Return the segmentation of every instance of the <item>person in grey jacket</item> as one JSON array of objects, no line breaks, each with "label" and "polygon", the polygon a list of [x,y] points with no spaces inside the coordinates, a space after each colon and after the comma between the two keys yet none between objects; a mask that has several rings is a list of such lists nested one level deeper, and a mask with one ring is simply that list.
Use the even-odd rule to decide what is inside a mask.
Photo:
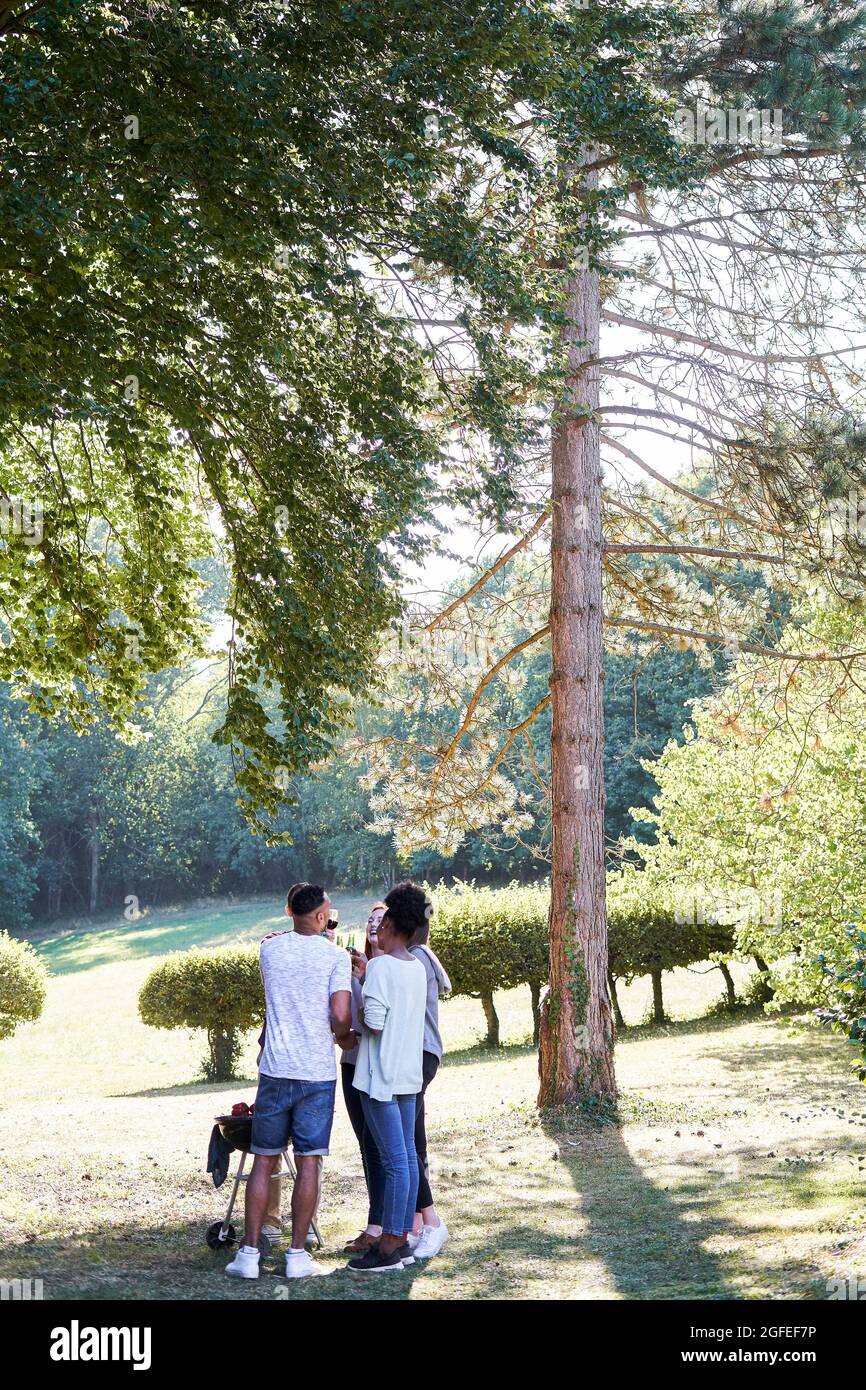
[{"label": "person in grey jacket", "polygon": [[425,1092],[437,1073],[444,1052],[439,1025],[439,997],[451,992],[451,982],[442,964],[429,945],[429,909],[425,926],[417,931],[408,950],[423,963],[427,979],[427,995],[423,1050],[423,1086],[416,1099],[415,1142],[419,1171],[419,1184],[415,1224],[410,1243],[416,1258],[427,1259],[439,1253],[448,1239],[448,1230],[436,1211],[430,1184],[426,1129]]}]

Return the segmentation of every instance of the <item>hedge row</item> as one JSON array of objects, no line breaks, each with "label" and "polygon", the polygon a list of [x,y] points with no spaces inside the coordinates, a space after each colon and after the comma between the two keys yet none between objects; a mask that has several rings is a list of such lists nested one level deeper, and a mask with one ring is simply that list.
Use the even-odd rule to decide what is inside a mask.
[{"label": "hedge row", "polygon": [[[548,941],[549,887],[545,884],[478,889],[460,882],[451,889],[433,891],[435,909],[430,941],[451,976],[455,993],[481,998],[488,1024],[488,1043],[498,1043],[498,1024],[492,993],[528,983],[533,997],[534,1037],[538,1037],[538,1000],[548,975]],[[664,1021],[661,975],[664,971],[706,960],[715,954],[731,956],[735,948],[732,928],[714,923],[685,923],[678,921],[673,903],[659,898],[649,901],[640,871],[628,869],[608,877],[608,923],[610,983],[619,1025],[624,1026],[616,998],[616,980],[651,975],[653,982],[655,1020]],[[731,994],[734,985],[725,966],[720,966]]]},{"label": "hedge row", "polygon": [[494,992],[528,984],[532,995],[534,1037],[538,1038],[540,994],[548,974],[548,893],[544,888],[514,884],[502,889],[474,888],[471,884],[457,883],[453,888],[430,890],[434,905],[430,943],[450,977],[454,994],[481,999],[488,1027],[487,1044],[494,1047],[499,1043],[499,1022],[493,999]]},{"label": "hedge row", "polygon": [[[488,1045],[499,1045],[499,1022],[494,1003],[495,992],[526,984],[531,992],[535,1039],[538,1035],[541,992],[547,980],[549,890],[546,884],[491,889],[458,882],[451,888],[430,889],[434,904],[430,942],[450,976],[454,995],[479,998],[485,1011]],[[139,1010],[144,1023],[163,1028],[189,1027],[205,1029],[209,1039],[204,1071],[208,1079],[226,1079],[233,1074],[241,1032],[260,1026],[265,1007],[256,946],[239,945],[216,950],[198,949],[168,957],[148,977],[140,993]],[[659,900],[647,902],[641,873],[628,870],[610,877],[608,887],[610,984],[618,1023],[624,1027],[616,999],[616,980],[652,975],[655,1019],[664,1020],[661,972],[718,956],[731,955],[735,949],[732,930],[726,926],[677,922],[672,904]],[[722,963],[730,995],[734,983]]]}]

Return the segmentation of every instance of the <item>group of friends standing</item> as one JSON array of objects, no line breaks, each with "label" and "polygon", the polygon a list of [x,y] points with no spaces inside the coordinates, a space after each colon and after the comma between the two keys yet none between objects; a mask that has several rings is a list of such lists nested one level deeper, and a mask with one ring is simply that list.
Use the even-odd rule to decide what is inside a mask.
[{"label": "group of friends standing", "polygon": [[359,1145],[367,1191],[367,1224],[346,1246],[349,1270],[358,1274],[392,1272],[439,1254],[449,1235],[435,1205],[430,1185],[425,1119],[425,1095],[438,1070],[443,1053],[438,1014],[439,997],[451,991],[447,974],[429,944],[431,905],[423,889],[408,881],[397,885],[369,913],[363,952],[338,946],[329,896],[320,886],[302,882],[290,888],[285,911],[293,919],[293,929],[265,936],[259,952],[267,1005],[252,1126],[253,1167],[247,1185],[244,1241],[226,1272],[237,1277],[258,1278],[261,1234],[275,1235],[279,1229],[280,1185],[274,1178],[290,1139],[297,1173],[292,1194],[292,1241],[285,1257],[286,1278],[302,1278],[319,1271],[306,1246],[318,1202],[322,1158],[328,1154],[335,1104],[337,1073],[334,1043],[341,1052],[341,1084],[347,1112]]}]

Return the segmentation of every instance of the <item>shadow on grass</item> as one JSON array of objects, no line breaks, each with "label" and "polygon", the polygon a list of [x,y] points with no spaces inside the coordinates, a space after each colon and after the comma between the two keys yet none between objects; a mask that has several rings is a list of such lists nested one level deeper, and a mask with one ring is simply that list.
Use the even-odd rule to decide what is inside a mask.
[{"label": "shadow on grass", "polygon": [[722,1032],[739,1027],[748,1022],[765,1020],[770,1025],[773,1020],[764,1013],[762,1005],[743,1005],[731,1011],[712,1011],[692,1018],[670,1021],[660,1024],[651,1021],[639,1024],[632,1024],[617,1033],[617,1047],[656,1038],[687,1036],[695,1034]]},{"label": "shadow on grass", "polygon": [[198,1078],[186,1083],[178,1083],[161,1087],[155,1087],[138,1091],[128,1091],[107,1094],[109,1099],[132,1099],[165,1098],[173,1096],[196,1095],[206,1093],[222,1094],[230,1091],[248,1090],[257,1086],[258,1082],[257,1072],[247,1076],[239,1076],[225,1082],[217,1082]]},{"label": "shadow on grass", "polygon": [[[657,1038],[720,1033],[741,1026],[745,1017],[760,1021],[765,1018],[769,1028],[774,1020],[765,1016],[761,1006],[731,1014],[711,1015],[659,1025],[651,1024],[632,1026],[617,1035],[617,1046]],[[515,1060],[537,1054],[537,1045],[527,1036],[522,1039],[510,1041],[493,1048],[482,1041],[446,1052],[442,1059],[442,1069],[447,1068]],[[238,1076],[227,1082],[212,1082],[199,1077],[188,1082],[130,1092],[112,1093],[110,1098],[145,1098],[179,1096],[209,1091],[220,1092],[257,1085],[257,1074]],[[723,1056],[732,1063],[746,1068],[752,1065],[751,1054],[747,1053],[736,1063],[726,1051]],[[788,1055],[782,1045],[778,1049],[779,1057]],[[769,1055],[765,1050],[766,1045],[762,1045],[762,1056]],[[831,1035],[826,1035],[828,1043],[832,1043]]]},{"label": "shadow on grass", "polygon": [[[802,1006],[792,1006],[771,1018],[765,1014],[762,1005],[742,1005],[731,1011],[709,1012],[696,1017],[659,1024],[652,1022],[631,1025],[617,1033],[617,1047],[648,1040],[691,1035],[722,1033],[742,1026],[744,1022],[765,1020],[770,1027],[776,1017],[802,1012]],[[482,1040],[448,1052],[443,1057],[442,1066],[473,1065],[489,1061],[493,1062],[535,1054],[538,1046],[527,1035],[520,1039],[513,1039],[497,1047],[491,1047]]]},{"label": "shadow on grass", "polygon": [[[140,918],[131,922],[118,915],[73,919],[69,922],[38,926],[13,935],[31,941],[52,974],[65,976],[105,965],[160,957],[172,951],[226,945],[239,940],[250,942],[270,930],[286,928],[282,899],[275,897],[201,900],[185,906],[145,909]],[[331,902],[340,909],[342,922],[351,930],[358,929],[367,917],[366,899],[334,891]]]},{"label": "shadow on grass", "polygon": [[[845,1039],[808,1021],[803,1031],[809,1042],[808,1056],[798,1049],[805,1039],[802,1035],[783,1036],[781,1041],[761,1040],[761,1063],[778,1070],[781,1080],[790,1085],[791,1073],[795,1071],[810,1085],[821,1081],[825,1090],[832,1086],[832,1091],[828,1093],[828,1108],[832,1108],[832,1096],[849,1087],[852,1094],[863,1094],[862,1087],[853,1074],[840,1076],[840,1059],[847,1056]],[[748,1071],[753,1067],[754,1059],[750,1051],[745,1049],[732,1053],[707,1047],[704,1054],[709,1058],[720,1058],[733,1072]],[[796,1107],[797,1099],[792,1095],[791,1104]],[[802,1017],[802,1008],[797,1013]]]},{"label": "shadow on grass", "polygon": [[[809,1253],[771,1252],[792,1211],[804,1213],[825,1206],[824,1170],[808,1162],[792,1172],[780,1154],[771,1166],[766,1152],[750,1144],[718,1155],[663,1150],[634,1160],[617,1125],[598,1125],[574,1110],[545,1115],[541,1126],[515,1115],[433,1131],[433,1150],[461,1166],[443,1175],[443,1208],[453,1233],[440,1258],[395,1274],[360,1276],[347,1271],[341,1240],[355,1228],[348,1218],[363,1192],[359,1166],[350,1174],[344,1164],[329,1177],[322,1226],[328,1246],[315,1257],[322,1275],[310,1280],[285,1281],[279,1255],[264,1259],[259,1281],[234,1280],[223,1273],[232,1251],[211,1251],[204,1240],[208,1224],[224,1214],[227,1194],[184,1185],[183,1210],[172,1209],[178,1195],[166,1177],[132,1176],[135,1211],[100,1187],[100,1200],[112,1203],[96,1215],[85,1194],[74,1207],[45,1204],[50,1227],[6,1241],[0,1263],[0,1277],[43,1278],[48,1300],[363,1301],[533,1299],[707,1300],[820,1296],[822,1272]],[[116,1181],[109,1164],[99,1183]],[[719,1257],[705,1246],[721,1237]]]},{"label": "shadow on grass", "polygon": [[203,1221],[157,1226],[98,1224],[84,1231],[5,1244],[0,1269],[0,1278],[42,1278],[45,1300],[191,1300],[289,1302],[320,1301],[401,1301],[410,1298],[413,1282],[426,1271],[422,1262],[401,1271],[378,1275],[359,1275],[345,1269],[349,1256],[337,1247],[315,1253],[318,1276],[288,1280],[284,1276],[283,1245],[262,1260],[259,1280],[248,1280],[226,1275],[225,1269],[237,1247],[232,1245],[215,1251],[207,1247]]},{"label": "shadow on grass", "polygon": [[145,917],[142,924],[110,923],[95,928],[61,933],[53,937],[33,938],[37,951],[53,975],[64,975],[87,971],[100,966],[151,958],[156,959],[173,951],[232,944],[238,940],[247,940],[281,923],[280,915],[262,909],[258,912],[225,910],[211,913],[169,913],[155,918]]},{"label": "shadow on grass", "polygon": [[[714,1214],[703,1213],[695,1220],[684,1221],[679,1205],[663,1187],[658,1186],[631,1156],[618,1123],[600,1126],[574,1111],[547,1112],[542,1121],[545,1134],[557,1144],[560,1158],[580,1199],[582,1213],[589,1226],[582,1243],[604,1262],[617,1293],[624,1299],[728,1299],[737,1297],[717,1259],[704,1247],[707,1239],[729,1230],[727,1221]],[[592,1143],[580,1153],[569,1149],[569,1141],[589,1138]]]}]

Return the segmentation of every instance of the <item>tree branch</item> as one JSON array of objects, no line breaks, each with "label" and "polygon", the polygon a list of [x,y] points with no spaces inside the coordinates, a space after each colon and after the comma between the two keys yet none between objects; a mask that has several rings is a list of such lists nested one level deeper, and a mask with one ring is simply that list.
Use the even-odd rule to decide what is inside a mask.
[{"label": "tree branch", "polygon": [[604,621],[608,626],[652,632],[665,636],[676,636],[691,640],[727,645],[734,641],[738,650],[754,653],[781,661],[808,662],[837,662],[842,663],[866,657],[866,650],[839,654],[827,652],[811,653],[793,653],[785,652],[730,635],[670,626],[628,618],[618,619],[605,617]]},{"label": "tree branch", "polygon": [[428,808],[432,808],[433,798],[445,767],[450,760],[460,740],[471,724],[472,718],[485,688],[504,666],[508,664],[515,656],[549,634],[550,626],[546,625],[513,647],[494,664],[478,684],[469,702],[465,715],[457,732],[452,739],[434,773],[428,801]]},{"label": "tree branch", "polygon": [[526,548],[539,532],[549,518],[550,513],[547,509],[541,514],[528,532],[508,550],[464,593],[451,603],[427,624],[422,629],[429,632],[441,624],[458,608],[470,600],[499,571],[517,554]]},{"label": "tree branch", "polygon": [[[505,741],[498,752],[485,778],[469,792],[455,797],[449,805],[431,808],[433,814],[437,810],[447,810],[454,806],[461,805],[479,795],[489,784],[508,750],[519,735],[527,732],[542,710],[550,703],[551,695],[549,694],[542,698],[526,718],[511,729]],[[533,766],[542,789],[547,790],[538,774],[533,754]]]},{"label": "tree branch", "polygon": [[604,546],[604,552],[618,552],[628,554],[695,554],[713,558],[740,560],[749,560],[762,563],[781,564],[796,563],[783,556],[769,554],[747,550],[735,550],[684,544],[628,543],[609,543]]},{"label": "tree branch", "polygon": [[722,445],[727,446],[737,442],[729,437],[720,434],[699,422],[677,415],[672,412],[628,405],[618,405],[610,404],[599,407],[597,413],[626,413],[638,416],[669,421],[700,432],[713,441]]},{"label": "tree branch", "polygon": [[866,343],[853,345],[848,348],[793,355],[779,354],[755,354],[723,346],[706,339],[674,329],[617,314],[609,310],[604,310],[602,316],[606,321],[652,335],[666,337],[730,357],[763,365],[792,364],[818,364],[825,358],[834,358],[862,351]]},{"label": "tree branch", "polygon": [[[750,528],[754,528],[756,523],[754,518],[750,518],[713,499],[702,497],[698,494],[675,483],[654,469],[626,446],[606,435],[600,435],[601,440],[621,453],[655,480],[670,490],[696,504],[719,514],[730,520],[736,521]],[[760,529],[784,538],[785,532],[780,528],[761,523]]]}]

